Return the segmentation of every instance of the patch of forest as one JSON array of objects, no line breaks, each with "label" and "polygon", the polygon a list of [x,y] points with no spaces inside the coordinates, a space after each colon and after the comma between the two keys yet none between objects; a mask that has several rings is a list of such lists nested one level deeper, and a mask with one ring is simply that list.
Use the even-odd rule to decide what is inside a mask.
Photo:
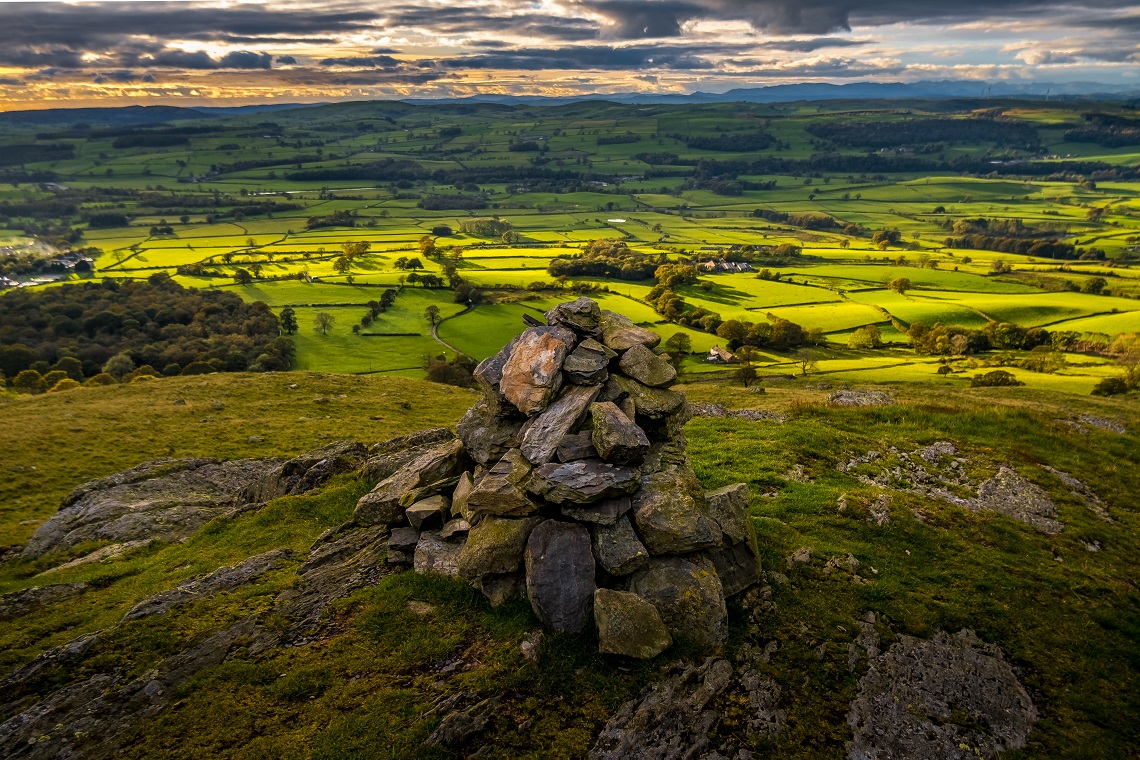
[{"label": "patch of forest", "polygon": [[137,366],[148,365],[167,375],[178,374],[193,365],[209,365],[211,371],[265,371],[289,369],[293,352],[292,340],[281,336],[277,318],[263,302],[246,303],[236,293],[183,287],[162,273],[141,282],[110,281],[70,284],[40,290],[20,289],[0,297],[0,371],[10,379],[24,370],[50,367],[66,356],[80,361],[86,377],[97,375],[112,357],[126,352]]},{"label": "patch of forest", "polygon": [[943,118],[926,118],[891,121],[858,121],[848,122],[833,120],[809,124],[805,129],[810,134],[846,147],[890,148],[939,142],[994,143],[999,146],[1036,150],[1041,146],[1037,130],[1028,124],[984,118],[953,119]]}]

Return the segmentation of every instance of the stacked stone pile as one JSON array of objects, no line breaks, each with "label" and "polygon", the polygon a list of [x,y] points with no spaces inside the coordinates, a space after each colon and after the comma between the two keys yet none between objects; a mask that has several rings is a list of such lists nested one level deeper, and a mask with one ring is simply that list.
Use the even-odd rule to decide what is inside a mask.
[{"label": "stacked stone pile", "polygon": [[654,352],[660,337],[586,298],[557,306],[546,314],[548,324],[532,326],[474,372],[485,392],[457,426],[458,436],[430,430],[412,447],[374,457],[364,469],[380,483],[357,504],[355,523],[391,525],[388,561],[468,580],[495,605],[524,595],[541,621],[554,632],[582,632],[596,625],[602,652],[642,658],[657,656],[678,636],[716,648],[726,637],[726,598],[745,590],[759,578],[757,546],[744,483],[705,493],[688,462],[682,430],[691,413],[683,395],[668,389],[677,376],[667,357]]}]

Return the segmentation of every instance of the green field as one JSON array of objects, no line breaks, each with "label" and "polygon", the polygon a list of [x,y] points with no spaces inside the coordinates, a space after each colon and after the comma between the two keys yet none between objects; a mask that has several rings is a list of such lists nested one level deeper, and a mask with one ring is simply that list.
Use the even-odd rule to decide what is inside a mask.
[{"label": "green field", "polygon": [[[871,156],[857,145],[827,144],[829,160],[820,159],[812,125],[904,118],[873,105],[856,117],[837,111],[759,106],[661,106],[648,116],[631,107],[585,103],[571,112],[539,108],[523,117],[495,106],[403,106],[345,104],[276,113],[272,135],[249,130],[260,121],[244,115],[218,119],[178,147],[115,149],[109,137],[52,137],[15,130],[0,141],[52,140],[72,147],[75,158],[26,166],[56,176],[55,185],[0,184],[0,197],[40,201],[63,198],[77,205],[74,215],[53,220],[77,230],[96,261],[94,274],[50,274],[53,279],[138,279],[165,272],[185,286],[232,289],[245,299],[298,310],[297,369],[420,374],[423,357],[458,350],[480,359],[494,352],[519,329],[522,312],[542,312],[576,285],[592,286],[603,305],[665,332],[687,331],[696,354],[724,341],[713,333],[671,324],[646,301],[655,281],[588,275],[557,280],[547,271],[553,260],[579,256],[593,240],[619,238],[636,254],[697,266],[726,256],[750,262],[751,272],[707,273],[676,289],[688,310],[702,308],[725,318],[756,322],[778,317],[824,333],[831,346],[843,346],[853,329],[875,324],[890,343],[906,341],[901,332],[914,323],[958,325],[977,330],[993,321],[1101,336],[1139,330],[1140,186],[1128,151],[1062,144],[1060,124],[1079,123],[1080,105],[1007,105],[1003,120],[1037,128],[1044,151],[1080,157],[1064,181],[1039,170],[1064,164],[1021,150],[965,141],[920,156],[924,171],[900,162],[910,154]],[[979,219],[990,225],[1019,224],[1037,238],[1072,245],[1068,259],[1012,253],[946,241]],[[787,146],[744,153],[689,148],[679,134],[713,135],[744,114],[759,118]],[[420,258],[420,274],[455,275],[481,291],[479,306],[463,313],[448,287],[424,288],[395,265],[400,258]],[[395,307],[356,336],[363,305],[389,287],[400,290]],[[493,217],[511,226],[508,238],[460,230],[471,217]],[[19,214],[8,217],[0,237],[18,246],[37,234]],[[545,149],[533,155],[509,150],[514,133],[537,134]],[[447,318],[434,340],[423,311],[431,303]],[[342,245],[367,242],[369,251],[341,268]],[[328,336],[314,333],[311,322],[320,310],[337,320]],[[639,134],[638,142],[598,145],[594,134]],[[797,214],[830,218],[823,229],[798,225]],[[97,213],[123,214],[127,224],[93,225]],[[439,256],[421,256],[420,239],[433,235]],[[939,119],[979,118],[931,105]],[[706,162],[731,190],[708,180],[697,162]],[[410,179],[396,179],[380,161],[394,161]],[[885,287],[901,277],[911,284],[903,295]],[[234,285],[237,270],[252,271],[252,284]],[[874,233],[893,229],[897,237],[883,246]],[[434,141],[432,134],[457,127],[459,135]],[[795,246],[795,256],[774,255],[779,246]],[[1084,292],[1099,278],[1105,281],[1101,292]],[[1080,260],[1077,255],[1091,250],[1104,259]],[[1101,180],[1081,183],[1084,175],[1095,170]],[[451,234],[431,235],[442,224]]]}]

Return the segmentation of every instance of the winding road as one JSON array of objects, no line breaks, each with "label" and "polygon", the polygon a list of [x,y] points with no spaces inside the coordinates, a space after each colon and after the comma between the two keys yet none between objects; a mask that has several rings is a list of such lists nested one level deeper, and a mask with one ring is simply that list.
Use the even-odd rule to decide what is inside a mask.
[{"label": "winding road", "polygon": [[440,338],[438,334],[438,327],[444,322],[464,315],[472,311],[476,308],[477,305],[469,302],[464,310],[455,314],[441,319],[434,323],[431,328],[431,337],[446,348],[454,352],[459,355],[466,355],[466,353]]}]

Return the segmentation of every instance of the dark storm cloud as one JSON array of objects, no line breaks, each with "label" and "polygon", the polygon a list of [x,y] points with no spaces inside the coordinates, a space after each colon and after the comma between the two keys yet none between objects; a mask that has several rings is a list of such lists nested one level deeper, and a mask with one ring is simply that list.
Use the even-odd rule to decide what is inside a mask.
[{"label": "dark storm cloud", "polygon": [[325,58],[318,63],[323,66],[333,66],[367,68],[393,68],[398,67],[401,63],[399,60],[387,55],[372,55],[374,56]]},{"label": "dark storm cloud", "polygon": [[297,59],[293,56],[289,55],[282,55],[276,57],[276,62],[281,65],[294,65],[297,63]]},{"label": "dark storm cloud", "polygon": [[1050,18],[1066,11],[1092,13],[1137,7],[1135,0],[1079,0],[1060,4],[1043,0],[890,0],[707,0],[683,2],[676,0],[578,0],[578,5],[607,18],[606,32],[615,37],[626,39],[679,36],[685,23],[698,20],[747,21],[759,30],[775,34],[827,34],[839,31],[850,31],[853,26],[879,26],[902,22],[924,22],[955,21],[1010,16]]},{"label": "dark storm cloud", "polygon": [[755,46],[761,49],[794,52],[812,52],[823,49],[830,48],[852,47],[873,44],[868,40],[860,40],[838,37],[819,37],[805,40],[775,40],[762,43]]},{"label": "dark storm cloud", "polygon": [[455,69],[507,69],[535,71],[540,70],[637,70],[649,68],[688,70],[712,69],[716,65],[704,56],[727,52],[724,47],[690,46],[663,47],[654,45],[618,47],[604,46],[580,46],[555,49],[541,48],[524,48],[450,58],[439,61],[441,67]]},{"label": "dark storm cloud", "polygon": [[485,33],[503,33],[521,37],[539,37],[557,39],[565,41],[579,41],[593,39],[600,35],[597,23],[581,19],[563,18],[542,14],[525,13],[515,14],[499,14],[489,13],[486,7],[453,6],[447,7],[406,5],[386,11],[383,19],[385,26],[423,29],[437,35],[463,35]]}]

